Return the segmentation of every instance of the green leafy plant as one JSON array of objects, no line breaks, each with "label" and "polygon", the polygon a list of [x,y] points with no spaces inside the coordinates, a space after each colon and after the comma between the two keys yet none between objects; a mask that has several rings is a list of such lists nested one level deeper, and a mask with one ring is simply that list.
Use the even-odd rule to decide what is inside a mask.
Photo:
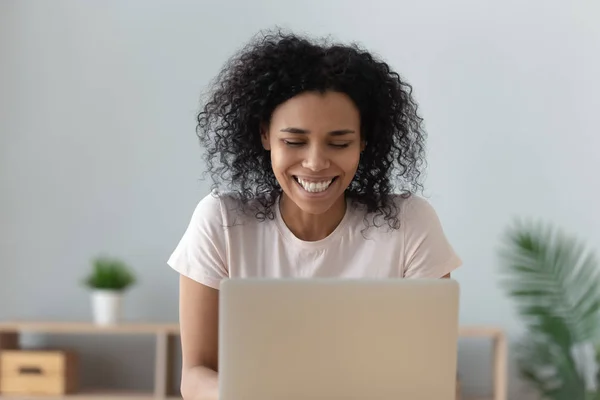
[{"label": "green leafy plant", "polygon": [[[517,221],[508,230],[500,254],[502,262],[501,269],[503,276],[502,285],[516,304],[518,313],[525,323],[527,335],[517,346],[516,354],[520,375],[532,384],[545,399],[568,400],[600,399],[600,392],[589,393],[581,358],[575,350],[586,344],[595,344],[596,358],[600,361],[600,265],[594,253],[576,238],[568,235],[551,225],[539,222]],[[600,388],[600,374],[596,380]]]},{"label": "green leafy plant", "polygon": [[92,260],[93,271],[85,278],[85,284],[90,288],[97,289],[122,291],[134,284],[136,280],[133,274],[127,265],[119,259],[100,256]]}]

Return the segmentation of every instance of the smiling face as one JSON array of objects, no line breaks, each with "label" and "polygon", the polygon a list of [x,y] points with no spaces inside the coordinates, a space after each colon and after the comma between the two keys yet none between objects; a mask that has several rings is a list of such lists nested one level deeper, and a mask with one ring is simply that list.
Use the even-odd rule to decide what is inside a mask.
[{"label": "smiling face", "polygon": [[363,146],[360,135],[360,117],[359,112],[352,100],[344,94],[336,92],[317,93],[307,92],[292,98],[280,105],[274,110],[269,127],[262,133],[262,142],[265,149],[270,151],[273,171],[285,195],[300,209],[311,214],[323,214],[334,206],[343,205],[343,195],[355,175]]}]

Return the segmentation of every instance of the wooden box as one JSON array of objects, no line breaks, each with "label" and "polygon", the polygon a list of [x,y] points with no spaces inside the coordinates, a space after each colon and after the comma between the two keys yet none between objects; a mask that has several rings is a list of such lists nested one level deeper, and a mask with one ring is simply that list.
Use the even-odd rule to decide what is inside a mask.
[{"label": "wooden box", "polygon": [[48,350],[2,350],[0,354],[0,393],[7,394],[30,395],[61,395],[73,393],[77,390],[78,370],[78,361],[75,353],[61,350],[52,351]]}]

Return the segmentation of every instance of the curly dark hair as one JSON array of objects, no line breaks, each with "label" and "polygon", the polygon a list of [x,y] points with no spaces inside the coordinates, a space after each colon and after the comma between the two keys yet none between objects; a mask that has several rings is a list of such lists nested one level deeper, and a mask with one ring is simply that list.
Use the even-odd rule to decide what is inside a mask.
[{"label": "curly dark hair", "polygon": [[412,87],[386,64],[355,44],[348,45],[330,44],[325,39],[318,41],[279,31],[258,34],[229,61],[217,76],[205,104],[197,116],[197,134],[205,150],[205,160],[215,188],[224,182],[244,204],[257,199],[259,206],[255,216],[260,219],[273,218],[273,205],[281,190],[272,170],[269,152],[263,148],[260,136],[261,126],[268,125],[273,111],[280,104],[305,91],[341,91],[351,98],[358,108],[361,120],[361,133],[367,145],[361,156],[356,175],[346,191],[346,196],[365,206],[368,212],[376,212],[386,220],[393,229],[400,224],[396,204],[389,199],[395,186],[402,196],[409,196],[422,187],[420,180],[424,157],[424,144],[425,136],[416,103],[412,97]]}]

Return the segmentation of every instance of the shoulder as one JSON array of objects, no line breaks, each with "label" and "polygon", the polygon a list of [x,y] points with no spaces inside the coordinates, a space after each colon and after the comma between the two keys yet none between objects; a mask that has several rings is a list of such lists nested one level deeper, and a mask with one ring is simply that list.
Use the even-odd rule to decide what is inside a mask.
[{"label": "shoulder", "polygon": [[197,224],[204,226],[208,226],[224,228],[241,225],[245,225],[255,219],[253,210],[258,209],[258,205],[254,201],[244,204],[237,193],[229,191],[221,191],[214,188],[210,193],[205,196],[198,202],[193,214],[193,221]]},{"label": "shoulder", "polygon": [[426,198],[414,194],[406,195],[396,194],[392,196],[394,202],[397,206],[398,217],[401,224],[404,223],[409,226],[412,224],[425,225],[438,222],[439,220],[438,214],[432,204]]},{"label": "shoulder", "polygon": [[404,277],[438,278],[442,277],[453,271],[461,265],[462,261],[455,252],[446,234],[439,216],[433,205],[425,198],[413,194],[409,196],[395,196],[394,200],[398,206],[398,213],[400,224],[399,232],[401,233],[404,250]]},{"label": "shoulder", "polygon": [[228,275],[227,257],[229,246],[225,228],[228,219],[226,210],[229,196],[213,191],[199,200],[195,208],[188,226],[168,261],[168,265],[183,275],[214,288],[218,288],[220,280]]},{"label": "shoulder", "polygon": [[[413,226],[424,227],[439,221],[438,216],[434,208],[428,200],[415,194],[391,194],[388,199],[387,207],[378,211],[371,213],[366,213],[364,207],[360,204],[355,205],[355,214],[366,218],[361,218],[371,227],[375,227],[379,230],[383,230],[390,234],[390,230],[396,234],[401,234]],[[390,224],[394,225],[396,229],[392,229]]]},{"label": "shoulder", "polygon": [[223,220],[223,195],[217,191],[213,190],[199,200],[194,209],[191,222],[200,226],[205,226],[217,224],[222,224]]},{"label": "shoulder", "polygon": [[405,241],[419,240],[426,236],[435,237],[444,237],[444,230],[438,213],[430,201],[423,197],[413,194],[409,196],[398,195],[394,196],[394,200],[397,206],[400,229]]},{"label": "shoulder", "polygon": [[210,193],[201,198],[197,204],[195,209],[195,213],[201,216],[205,216],[207,217],[215,214],[216,213],[220,214],[222,210],[222,202],[224,197],[222,193],[216,190],[212,190]]}]

